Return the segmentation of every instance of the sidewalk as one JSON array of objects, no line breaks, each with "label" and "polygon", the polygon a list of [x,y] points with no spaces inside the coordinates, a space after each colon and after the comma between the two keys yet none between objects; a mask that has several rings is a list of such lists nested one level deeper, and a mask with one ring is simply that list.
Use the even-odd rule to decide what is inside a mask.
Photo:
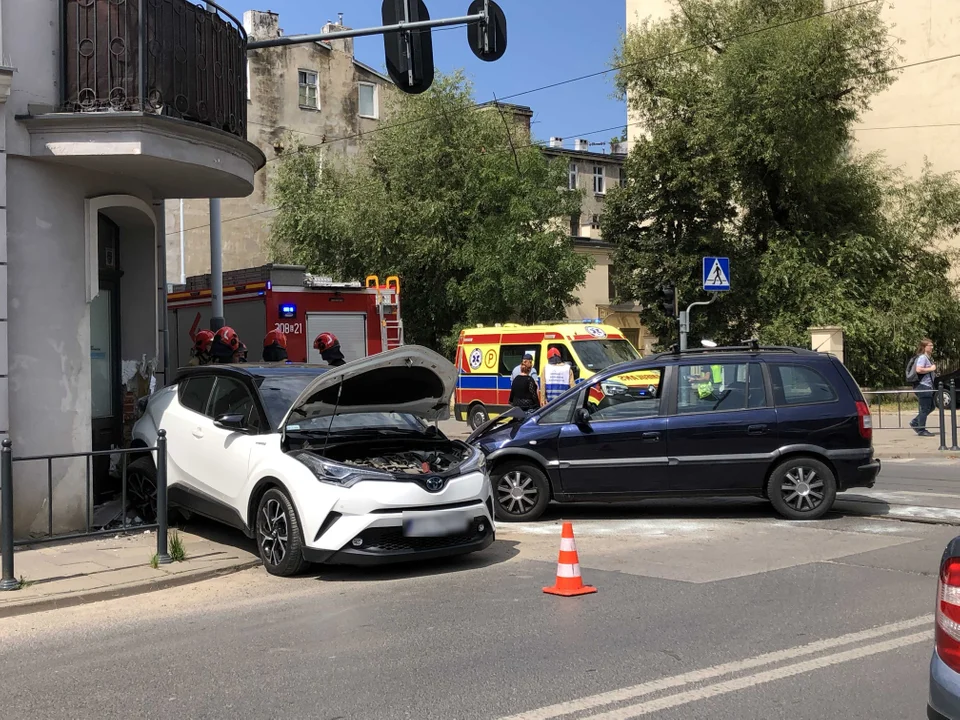
[{"label": "sidewalk", "polygon": [[150,531],[135,534],[57,544],[28,546],[14,552],[15,575],[25,583],[19,590],[0,592],[0,617],[36,612],[148,592],[159,589],[187,584],[259,565],[252,541],[249,548],[219,542],[200,535],[171,529],[170,538],[175,531],[182,540],[186,554],[185,560],[152,568],[151,559],[156,551],[156,532]]}]

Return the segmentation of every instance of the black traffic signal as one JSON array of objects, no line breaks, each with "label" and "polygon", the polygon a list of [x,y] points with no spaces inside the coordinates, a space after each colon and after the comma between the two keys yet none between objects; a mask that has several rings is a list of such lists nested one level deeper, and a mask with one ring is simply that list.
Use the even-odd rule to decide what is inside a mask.
[{"label": "black traffic signal", "polygon": [[[403,32],[386,32],[383,36],[388,74],[400,90],[409,94],[419,94],[431,87],[434,77],[434,64],[431,31],[430,27]],[[384,26],[389,26],[404,22],[423,22],[431,20],[423,0],[384,0],[382,7],[382,18]]]},{"label": "black traffic signal", "polygon": [[493,0],[473,0],[468,9],[467,15],[475,15],[481,13],[486,7],[489,13],[489,20],[485,23],[473,23],[467,25],[467,37],[472,51],[479,59],[489,62],[499,60],[506,51],[507,44],[506,21],[503,11]]},{"label": "black traffic signal", "polygon": [[661,303],[665,313],[670,317],[675,317],[677,314],[677,300],[676,289],[673,284],[664,284],[660,289]]}]

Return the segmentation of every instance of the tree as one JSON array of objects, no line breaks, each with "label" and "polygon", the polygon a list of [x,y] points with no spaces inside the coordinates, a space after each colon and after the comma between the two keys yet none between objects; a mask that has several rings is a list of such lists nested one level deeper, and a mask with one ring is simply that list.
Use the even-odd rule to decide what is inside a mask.
[{"label": "tree", "polygon": [[[805,345],[808,325],[837,323],[847,328],[847,358],[862,382],[893,382],[918,334],[934,333],[941,348],[956,341],[945,333],[957,310],[948,257],[923,240],[941,241],[956,229],[957,185],[952,177],[934,175],[929,168],[918,182],[908,182],[874,158],[854,155],[852,127],[874,95],[894,82],[893,69],[898,58],[876,4],[841,9],[848,0],[824,10],[823,0],[680,0],[667,20],[643,23],[625,36],[616,58],[618,87],[648,134],[636,142],[626,162],[628,186],[611,192],[603,221],[605,237],[616,245],[617,286],[647,307],[643,320],[665,339],[676,332],[654,299],[664,278],[676,282],[682,305],[702,298],[700,258],[706,255],[730,255],[734,288],[712,305],[694,312],[694,334],[733,343],[759,333],[762,339]],[[939,198],[938,214],[927,213],[923,232],[914,232],[918,209],[932,193]],[[877,321],[876,309],[911,326]]]},{"label": "tree", "polygon": [[494,106],[475,109],[470,84],[460,74],[438,78],[426,94],[395,98],[379,130],[365,137],[356,158],[338,161],[318,148],[299,147],[282,161],[272,192],[280,209],[272,231],[275,257],[344,278],[361,278],[371,273],[399,275],[407,341],[450,351],[463,325],[513,321],[527,323],[564,317],[565,307],[577,303],[573,290],[584,282],[589,259],[574,253],[563,219],[579,212],[580,194],[566,190],[566,164],[548,161],[508,111]]}]

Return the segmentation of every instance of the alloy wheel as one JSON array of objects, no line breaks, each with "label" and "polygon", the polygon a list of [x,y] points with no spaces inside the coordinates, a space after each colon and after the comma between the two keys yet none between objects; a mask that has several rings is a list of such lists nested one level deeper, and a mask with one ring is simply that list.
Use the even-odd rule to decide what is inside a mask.
[{"label": "alloy wheel", "polygon": [[508,513],[518,515],[528,512],[536,505],[539,498],[539,492],[531,476],[518,470],[514,470],[503,475],[497,484],[498,500],[502,508]]},{"label": "alloy wheel", "polygon": [[263,506],[258,521],[258,533],[260,541],[261,557],[273,565],[279,565],[286,556],[289,541],[288,520],[285,510],[278,500],[271,498]]},{"label": "alloy wheel", "polygon": [[819,506],[824,500],[824,483],[814,468],[799,466],[790,470],[785,474],[781,487],[782,498],[788,506],[798,511],[813,510]]},{"label": "alloy wheel", "polygon": [[155,480],[139,470],[133,469],[127,471],[127,494],[129,506],[135,511],[137,516],[146,523],[156,521],[157,491]]}]

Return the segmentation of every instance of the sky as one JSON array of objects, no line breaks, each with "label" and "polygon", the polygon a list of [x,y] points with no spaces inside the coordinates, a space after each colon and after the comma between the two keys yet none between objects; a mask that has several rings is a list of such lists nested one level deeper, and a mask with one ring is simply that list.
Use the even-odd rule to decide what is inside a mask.
[{"label": "sky", "polygon": [[[443,73],[462,68],[473,82],[478,103],[520,93],[563,80],[607,69],[625,24],[625,3],[621,0],[498,0],[507,20],[507,51],[501,60],[491,63],[480,61],[470,52],[464,26],[433,29],[434,66]],[[606,142],[626,125],[625,103],[613,97],[613,72],[608,74],[504,100],[533,108],[533,134],[542,141],[554,136],[563,137],[570,148],[575,137],[585,137],[592,142]],[[344,25],[355,28],[381,25],[381,0],[218,0],[219,4],[241,20],[244,10],[268,10],[278,13],[283,35],[318,33],[328,20],[336,21],[338,12],[344,13]],[[378,70],[385,71],[382,36],[355,38],[355,57]],[[432,19],[467,15],[468,0],[424,0]]]}]

